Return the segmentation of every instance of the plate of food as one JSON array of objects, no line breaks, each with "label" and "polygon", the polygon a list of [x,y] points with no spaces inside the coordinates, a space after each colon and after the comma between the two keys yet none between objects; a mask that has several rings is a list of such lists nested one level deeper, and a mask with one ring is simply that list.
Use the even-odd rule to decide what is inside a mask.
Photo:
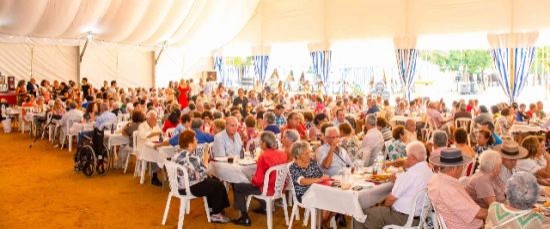
[{"label": "plate of food", "polygon": [[215,157],[214,160],[217,161],[224,162],[228,162],[228,157]]},{"label": "plate of food", "polygon": [[366,181],[379,184],[380,183],[388,182],[390,178],[390,174],[378,174],[367,177]]}]

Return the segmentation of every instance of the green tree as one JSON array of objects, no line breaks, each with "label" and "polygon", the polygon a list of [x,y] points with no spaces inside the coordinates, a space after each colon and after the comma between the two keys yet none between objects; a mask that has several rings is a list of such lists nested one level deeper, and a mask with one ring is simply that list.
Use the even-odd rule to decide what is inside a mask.
[{"label": "green tree", "polygon": [[483,74],[485,70],[491,66],[491,58],[489,52],[486,50],[452,50],[446,52],[440,51],[422,52],[421,57],[422,59],[437,65],[441,68],[442,71],[446,71],[459,72],[463,75],[466,73],[471,74]]}]

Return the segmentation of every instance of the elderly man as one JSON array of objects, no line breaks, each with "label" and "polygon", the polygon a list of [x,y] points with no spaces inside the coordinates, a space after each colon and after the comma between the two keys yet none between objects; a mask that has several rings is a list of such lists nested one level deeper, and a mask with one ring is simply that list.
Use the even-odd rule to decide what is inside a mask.
[{"label": "elderly man", "polygon": [[382,134],[375,125],[377,120],[375,114],[368,114],[365,120],[365,127],[367,131],[364,137],[360,152],[363,153],[362,157],[365,161],[366,166],[370,166],[373,164],[377,154],[383,150],[384,144],[384,138]]},{"label": "elderly man", "polygon": [[292,161],[293,159],[292,155],[291,154],[292,145],[299,140],[300,140],[300,136],[298,132],[296,130],[290,129],[284,132],[282,137],[281,140],[282,146],[286,154],[289,161],[288,162]]},{"label": "elderly man", "polygon": [[436,129],[444,129],[446,128],[445,124],[453,119],[453,117],[445,118],[444,118],[439,110],[438,111],[439,103],[437,102],[430,102],[429,105],[427,113],[428,118],[431,119],[434,124]]},{"label": "elderly man", "polygon": [[341,108],[340,108],[336,110],[336,117],[333,121],[333,125],[336,126],[338,126],[343,123],[348,123],[347,119],[345,117],[345,110]]},{"label": "elderly man", "polygon": [[302,118],[301,118],[299,113],[295,112],[292,112],[288,115],[287,124],[283,129],[282,132],[285,132],[283,131],[293,129],[295,130],[300,134],[300,138],[302,139],[306,139],[306,130],[305,126],[301,123]]},{"label": "elderly man", "polygon": [[[262,193],[264,184],[264,180],[267,170],[270,168],[287,162],[287,157],[284,152],[277,150],[277,140],[274,133],[265,130],[260,136],[260,146],[262,152],[257,161],[257,168],[255,173],[251,180],[251,183],[238,183],[233,185],[234,199],[234,208],[240,212],[240,217],[232,221],[238,225],[251,226],[251,221],[247,213],[246,198],[249,195],[258,195]],[[269,182],[268,186],[267,195],[274,195],[276,174],[272,173],[269,178]],[[263,205],[253,211],[260,213],[265,213],[265,202],[262,202]]]},{"label": "elderly man", "polygon": [[[155,110],[149,110],[146,115],[146,121],[142,123],[138,127],[138,145],[143,145],[147,141],[158,140],[162,133],[161,129],[157,123],[157,118],[158,116]],[[156,163],[152,163],[152,167],[153,173],[151,183],[156,186],[162,186],[162,184],[158,178],[157,173],[159,169]]]},{"label": "elderly man", "polygon": [[409,140],[409,141],[413,141],[417,140],[417,136],[416,127],[417,125],[415,120],[411,119],[407,119],[405,123],[405,134]]},{"label": "elderly man", "polygon": [[[406,150],[407,158],[403,167],[407,168],[406,172],[398,176],[390,194],[386,198],[383,206],[369,208],[366,213],[368,216],[365,222],[361,223],[354,220],[354,228],[381,228],[385,225],[404,225],[406,222],[413,206],[416,205],[415,212],[415,217],[417,217],[421,214],[423,201],[413,202],[416,194],[425,188],[433,173],[426,160],[427,154],[425,146],[421,142],[415,141],[407,145]],[[418,219],[415,219],[414,225],[418,224]]]},{"label": "elderly man", "polygon": [[[97,117],[95,119],[94,128],[102,129],[106,127],[109,127],[109,125],[113,125],[117,122],[117,118],[116,115],[109,111],[109,105],[105,103],[101,103],[100,108],[100,112],[101,114]],[[79,133],[79,137],[78,138],[77,143],[79,147],[82,145],[84,136],[88,136],[89,137],[93,134],[93,130],[91,131],[83,131]]]},{"label": "elderly man", "polygon": [[350,167],[352,163],[349,156],[344,148],[339,147],[340,141],[340,132],[338,127],[331,126],[325,129],[325,143],[317,149],[316,158],[322,172],[331,176],[337,175],[340,170],[346,167]]},{"label": "elderly man", "polygon": [[430,155],[431,156],[439,156],[442,150],[443,149],[447,147],[448,141],[448,137],[445,131],[439,130],[435,130],[437,131],[434,131],[432,139],[433,139],[433,149]]},{"label": "elderly man", "polygon": [[494,150],[501,153],[500,154],[502,158],[502,163],[499,178],[505,185],[512,175],[518,171],[516,167],[517,160],[525,158],[528,154],[528,150],[520,146],[517,142],[510,140],[505,140],[502,144],[495,147]]},{"label": "elderly man", "polygon": [[272,112],[266,112],[263,117],[266,123],[266,125],[264,129],[264,131],[270,131],[274,133],[274,134],[278,134],[281,132],[279,128],[275,123],[276,117]]},{"label": "elderly man", "polygon": [[472,158],[461,153],[461,151],[455,148],[449,148],[442,150],[440,155],[430,157],[430,163],[438,165],[441,171],[433,175],[427,185],[428,191],[428,195],[437,213],[441,215],[446,224],[447,228],[467,229],[474,228],[479,228],[483,226],[483,221],[487,216],[487,209],[482,209],[470,196],[466,191],[464,187],[458,180],[461,176],[465,165],[471,162]]},{"label": "elderly man", "polygon": [[243,144],[240,136],[238,132],[239,123],[236,117],[231,116],[226,119],[226,126],[225,130],[220,132],[214,136],[214,140],[212,148],[213,149],[213,153],[215,157],[224,157],[228,156],[237,157],[241,154],[240,153],[243,148]]},{"label": "elderly man", "polygon": [[72,101],[69,104],[69,108],[70,110],[63,115],[61,119],[57,122],[59,124],[59,128],[61,131],[60,137],[60,141],[62,141],[67,133],[65,133],[68,122],[68,120],[82,120],[83,118],[83,113],[81,110],[77,109],[76,110],[77,106],[76,102]]}]

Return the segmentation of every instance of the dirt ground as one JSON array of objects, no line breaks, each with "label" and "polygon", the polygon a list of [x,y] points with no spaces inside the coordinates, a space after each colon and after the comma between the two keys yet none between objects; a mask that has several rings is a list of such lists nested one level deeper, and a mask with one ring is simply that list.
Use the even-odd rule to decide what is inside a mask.
[{"label": "dirt ground", "polygon": [[[139,185],[139,178],[133,178],[133,165],[125,175],[122,170],[111,170],[105,175],[101,176],[94,174],[90,179],[79,173],[73,172],[73,166],[72,157],[75,149],[70,153],[66,148],[62,150],[55,148],[46,140],[39,140],[29,149],[32,139],[28,134],[24,135],[18,132],[6,134],[0,129],[0,228],[158,228],[177,228],[177,222],[179,201],[174,198],[166,225],[162,227],[161,222],[169,187],[166,185],[164,189],[150,185],[147,177],[145,185]],[[252,227],[239,227],[232,224],[208,224],[201,199],[192,200],[191,214],[185,216],[184,228],[266,228],[266,216],[250,213],[252,221]],[[274,214],[274,228],[287,228],[284,222],[284,216],[281,208],[277,208]],[[239,214],[231,207],[226,209],[227,216],[235,219]],[[294,228],[302,228],[301,222],[294,222]],[[229,197],[231,201],[233,197],[230,192]]]}]

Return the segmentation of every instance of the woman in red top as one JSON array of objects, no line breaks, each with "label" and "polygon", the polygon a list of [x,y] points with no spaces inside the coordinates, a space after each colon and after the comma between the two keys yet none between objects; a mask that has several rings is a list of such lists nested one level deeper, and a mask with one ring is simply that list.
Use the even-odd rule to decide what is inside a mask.
[{"label": "woman in red top", "polygon": [[187,83],[182,79],[180,82],[180,86],[178,88],[179,94],[178,101],[181,106],[181,109],[185,109],[188,105],[188,99],[187,95],[190,91],[191,90]]},{"label": "woman in red top", "polygon": [[165,133],[168,129],[172,128],[176,128],[179,123],[181,112],[179,109],[175,109],[168,117],[165,121],[162,128],[162,132]]}]

